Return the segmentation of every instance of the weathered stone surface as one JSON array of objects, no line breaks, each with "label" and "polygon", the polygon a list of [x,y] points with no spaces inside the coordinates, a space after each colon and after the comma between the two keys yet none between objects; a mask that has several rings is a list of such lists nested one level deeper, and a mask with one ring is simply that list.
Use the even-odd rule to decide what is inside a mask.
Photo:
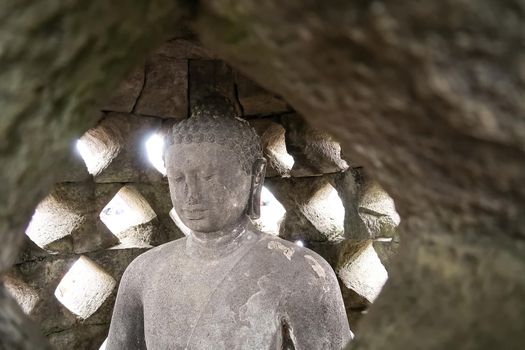
[{"label": "weathered stone surface", "polygon": [[238,100],[242,108],[243,115],[247,116],[260,115],[267,115],[284,113],[291,109],[283,99],[262,88],[251,80],[239,73],[235,73],[235,82],[237,90],[237,94]]},{"label": "weathered stone surface", "polygon": [[63,169],[57,176],[57,182],[79,182],[88,181],[91,177],[86,166],[86,165],[76,147],[76,142],[71,145],[70,150],[69,156]]},{"label": "weathered stone surface", "polygon": [[275,122],[271,119],[266,118],[264,119],[256,119],[250,120],[250,123],[254,128],[260,137],[263,153],[267,161],[267,167],[266,176],[271,177],[276,176],[289,177],[294,163],[293,157],[286,150],[285,129],[279,123]]},{"label": "weathered stone surface", "polygon": [[90,324],[78,326],[49,334],[47,337],[52,346],[56,349],[95,350],[99,349],[101,345],[104,341],[107,335],[109,324]]},{"label": "weathered stone surface", "polygon": [[295,162],[291,172],[291,176],[308,176],[345,171],[348,167],[347,162],[341,158],[341,148],[338,142],[332,137],[325,132],[309,126],[303,118],[296,114],[290,114],[281,117],[281,122],[286,130],[286,144],[288,151],[293,157]]},{"label": "weathered stone surface", "polygon": [[186,60],[182,59],[175,59],[161,55],[151,55],[146,62],[146,79],[141,93],[135,108],[135,112],[139,114],[164,118],[173,118],[178,120],[186,118],[188,113],[188,64]]},{"label": "weathered stone surface", "polygon": [[96,167],[90,168],[88,162],[88,169],[92,172],[96,183],[121,182],[160,181],[163,177],[153,166],[148,159],[145,147],[146,138],[158,130],[161,125],[161,120],[156,118],[150,118],[124,114],[110,113],[97,126],[86,133],[91,138],[86,138],[86,142],[91,149],[92,155],[97,161]]},{"label": "weathered stone surface", "polygon": [[394,199],[402,219],[402,256],[392,268],[389,282],[363,322],[355,349],[390,349],[459,347],[467,349],[518,348],[525,342],[525,305],[522,300],[525,293],[525,219],[523,215],[525,199],[525,141],[523,51],[525,13],[523,2],[514,0],[475,2],[448,1],[413,3],[341,2],[324,6],[315,1],[265,2],[246,0],[236,7],[228,1],[207,1],[199,14],[197,30],[202,41],[239,69],[262,85],[281,95],[315,126],[322,127],[341,141],[345,153],[352,154],[352,160],[368,169]]},{"label": "weathered stone surface", "polygon": [[144,86],[145,78],[145,69],[144,65],[140,65],[137,69],[135,69],[121,81],[119,85],[109,100],[101,109],[105,111],[109,111],[127,113],[131,113]]}]

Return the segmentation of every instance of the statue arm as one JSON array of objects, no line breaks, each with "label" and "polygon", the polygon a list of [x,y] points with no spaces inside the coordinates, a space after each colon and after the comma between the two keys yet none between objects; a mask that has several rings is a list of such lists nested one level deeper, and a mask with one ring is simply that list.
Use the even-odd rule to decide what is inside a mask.
[{"label": "statue arm", "polygon": [[[308,255],[307,267],[308,273],[297,287],[295,292],[289,296],[286,309],[286,313],[282,321],[283,333],[283,348],[306,349],[330,349],[339,350],[344,348],[353,336],[348,324],[346,312],[337,278],[331,267],[320,257],[316,254]],[[291,342],[293,346],[286,347],[287,343]]]},{"label": "statue arm", "polygon": [[146,350],[144,334],[144,320],[141,294],[142,288],[141,277],[136,265],[137,258],[128,267],[123,275],[120,283],[114,308],[108,337],[106,350]]}]

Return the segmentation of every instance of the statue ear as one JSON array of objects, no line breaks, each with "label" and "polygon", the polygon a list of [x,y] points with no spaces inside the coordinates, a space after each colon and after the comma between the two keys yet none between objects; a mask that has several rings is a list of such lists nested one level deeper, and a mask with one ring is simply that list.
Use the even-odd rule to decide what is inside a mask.
[{"label": "statue ear", "polygon": [[251,194],[248,205],[248,210],[247,215],[252,219],[258,219],[260,216],[260,209],[261,193],[264,181],[265,174],[266,168],[266,159],[262,158],[258,158],[254,163],[252,171]]}]

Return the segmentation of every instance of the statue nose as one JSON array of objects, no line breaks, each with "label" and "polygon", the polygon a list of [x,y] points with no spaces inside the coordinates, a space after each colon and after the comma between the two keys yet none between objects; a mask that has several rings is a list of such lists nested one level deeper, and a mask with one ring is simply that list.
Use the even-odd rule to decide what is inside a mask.
[{"label": "statue nose", "polygon": [[200,202],[200,198],[201,196],[199,182],[198,182],[196,177],[188,177],[186,181],[186,199],[188,204],[197,204]]}]

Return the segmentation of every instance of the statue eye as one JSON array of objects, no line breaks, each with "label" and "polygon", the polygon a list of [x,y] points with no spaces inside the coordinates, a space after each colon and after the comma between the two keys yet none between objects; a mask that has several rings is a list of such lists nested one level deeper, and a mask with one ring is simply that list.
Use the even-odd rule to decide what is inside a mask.
[{"label": "statue eye", "polygon": [[184,180],[184,176],[179,176],[177,177],[173,180],[177,183],[182,183]]},{"label": "statue eye", "polygon": [[203,178],[206,180],[210,180],[215,177],[215,174],[208,174],[210,175],[205,175]]}]

